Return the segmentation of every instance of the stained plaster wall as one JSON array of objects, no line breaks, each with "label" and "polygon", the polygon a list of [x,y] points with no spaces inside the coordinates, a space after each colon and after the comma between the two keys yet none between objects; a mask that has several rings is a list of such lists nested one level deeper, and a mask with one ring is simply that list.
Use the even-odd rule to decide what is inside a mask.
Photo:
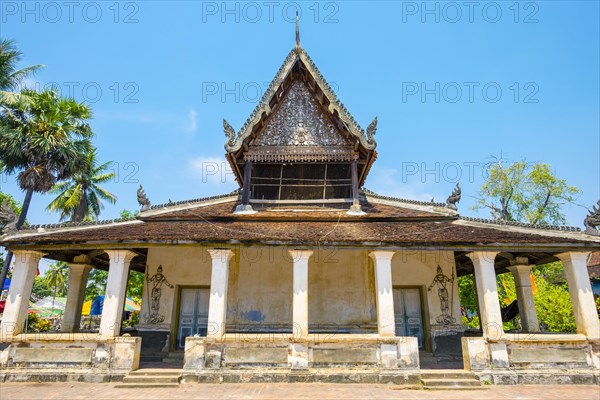
[{"label": "stained plaster wall", "polygon": [[[266,327],[292,325],[293,276],[292,259],[286,247],[256,247],[238,248],[230,264],[228,296],[227,325],[231,328],[253,325],[261,325]],[[315,251],[309,262],[309,324],[316,327],[330,325],[348,326],[371,325],[376,323],[373,269],[367,250],[320,249]],[[176,314],[178,286],[209,286],[211,277],[211,259],[205,247],[162,247],[149,249],[148,257],[149,275],[155,274],[158,266],[162,264],[164,277],[176,288],[162,287],[160,314],[164,316],[163,324],[171,324]],[[412,286],[427,287],[434,278],[438,264],[442,267],[445,275],[450,276],[454,270],[453,252],[396,252],[392,260],[392,276],[394,286]],[[442,313],[436,286],[430,292],[424,291],[426,311],[432,325],[436,324],[435,318]],[[460,324],[460,310],[456,279],[454,285],[453,315]],[[148,315],[148,288],[146,284],[143,297],[142,316]]]}]

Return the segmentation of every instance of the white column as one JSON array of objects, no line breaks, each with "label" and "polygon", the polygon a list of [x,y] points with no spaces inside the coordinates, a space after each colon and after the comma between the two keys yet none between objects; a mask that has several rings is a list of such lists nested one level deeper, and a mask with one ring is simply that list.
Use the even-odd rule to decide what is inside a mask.
[{"label": "white column", "polygon": [[229,249],[212,249],[208,251],[212,259],[211,281],[208,318],[208,328],[207,337],[218,338],[223,338],[225,331],[227,300],[228,279],[229,271],[229,262],[233,255],[233,251]]},{"label": "white column", "polygon": [[495,257],[499,253],[495,252],[478,251],[466,254],[473,262],[476,279],[476,286],[478,298],[480,315],[481,320],[480,324],[482,328],[484,338],[489,338],[496,339],[501,337],[503,333],[503,326],[500,306],[498,298],[498,293],[494,263]]},{"label": "white column", "polygon": [[63,316],[62,327],[61,332],[78,332],[81,319],[82,306],[85,298],[85,291],[90,270],[91,270],[92,266],[87,264],[69,263],[69,269],[67,299]]},{"label": "white column", "polygon": [[293,331],[293,336],[296,338],[308,337],[308,262],[313,252],[312,250],[290,250],[289,252],[293,261],[293,307],[292,311]]},{"label": "white column", "polygon": [[374,251],[369,254],[374,263],[374,269],[376,296],[376,308],[377,314],[378,332],[380,336],[395,336],[395,322],[392,279],[391,261],[395,251]]},{"label": "white column", "polygon": [[539,325],[536,311],[530,275],[531,273],[532,265],[521,264],[519,265],[514,265],[507,268],[513,275],[515,282],[515,284],[522,329],[523,332],[540,332]]},{"label": "white column", "polygon": [[107,282],[99,332],[102,337],[114,337],[119,335],[121,326],[129,271],[130,262],[137,254],[128,250],[107,250],[110,260]]},{"label": "white column", "polygon": [[36,251],[23,251],[17,250],[13,252],[14,256],[15,264],[12,275],[10,287],[0,327],[0,342],[2,338],[20,334],[23,332],[25,323],[27,317],[29,302],[38,265],[40,260],[44,254]]},{"label": "white column", "polygon": [[600,324],[594,301],[587,264],[588,252],[570,252],[557,255],[564,265],[570,295],[573,307],[576,324],[577,328],[577,332],[585,335],[590,339],[600,339]]}]

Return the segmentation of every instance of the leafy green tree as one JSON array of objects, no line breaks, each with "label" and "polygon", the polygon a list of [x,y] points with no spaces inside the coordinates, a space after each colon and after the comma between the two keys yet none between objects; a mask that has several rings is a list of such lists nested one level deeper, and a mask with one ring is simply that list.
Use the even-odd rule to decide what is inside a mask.
[{"label": "leafy green tree", "polygon": [[47,284],[53,291],[53,306],[56,296],[65,296],[67,289],[67,280],[69,272],[69,268],[68,264],[64,262],[59,261],[55,263],[50,265],[44,276]]},{"label": "leafy green tree", "polygon": [[544,279],[547,283],[557,285],[567,285],[566,275],[564,267],[561,262],[554,262],[535,267],[533,271],[537,279]]},{"label": "leafy green tree", "polygon": [[[565,224],[566,219],[562,210],[562,205],[574,202],[580,190],[573,186],[569,186],[565,180],[556,177],[548,164],[541,163],[529,164],[523,161],[508,164],[499,157],[490,165],[488,178],[481,187],[478,200],[473,209],[489,209],[493,219],[538,224]],[[534,268],[537,293],[535,297],[539,320],[547,331],[572,332],[573,312],[566,287],[564,269],[561,263],[552,263]],[[502,305],[517,299],[513,275],[508,273],[497,277],[497,283],[499,290],[499,300]],[[462,306],[473,307],[473,301],[476,297],[475,285],[467,281],[467,277],[461,277],[459,281],[459,292]],[[505,329],[517,329],[519,324],[518,318],[503,325]],[[553,310],[552,299],[556,300],[557,307]]]},{"label": "leafy green tree", "polygon": [[132,219],[138,216],[139,215],[139,211],[122,210],[120,213],[120,218],[123,219]]},{"label": "leafy green tree", "polygon": [[549,280],[544,277],[544,267],[534,269],[534,274],[537,292],[534,296],[535,303],[538,319],[545,331],[556,332],[572,333],[576,332],[576,327],[573,309],[570,297],[566,283],[561,283],[557,284]]},{"label": "leafy green tree", "polygon": [[22,58],[23,54],[17,49],[13,40],[5,39],[0,39],[0,106],[10,104],[15,104],[29,100],[18,91],[19,87],[23,85],[25,79],[35,74],[39,69],[43,68],[43,65],[34,65],[22,68],[17,67]]},{"label": "leafy green tree", "polygon": [[36,276],[34,280],[33,288],[31,297],[34,302],[40,300],[53,294],[54,291],[48,285],[46,279],[40,276]]},{"label": "leafy green tree", "polygon": [[85,300],[92,300],[101,295],[105,293],[105,290],[108,276],[108,272],[100,269],[93,268],[90,272],[88,279],[88,283],[85,292]]},{"label": "leafy green tree", "polygon": [[113,163],[107,162],[97,166],[96,154],[96,150],[92,150],[86,157],[86,161],[81,169],[76,172],[69,180],[58,183],[50,190],[51,193],[59,195],[48,205],[47,210],[51,212],[60,212],[60,217],[61,221],[68,219],[74,222],[80,222],[86,219],[96,220],[99,215],[102,208],[104,207],[101,200],[107,201],[113,204],[116,203],[116,196],[101,187],[100,184],[108,182],[115,177],[115,173],[109,171]]},{"label": "leafy green tree", "polygon": [[[92,151],[91,139],[93,133],[87,121],[91,118],[91,111],[89,107],[72,99],[61,98],[56,91],[50,89],[39,93],[31,90],[22,91],[32,100],[27,104],[5,105],[0,116],[0,161],[6,173],[17,173],[18,184],[26,193],[17,225],[18,228],[24,223],[34,192],[44,193],[49,191],[58,181],[68,179],[86,164],[86,155]],[[8,252],[0,278],[0,285],[2,285],[12,258],[12,253]]]},{"label": "leafy green tree", "polygon": [[577,187],[567,185],[566,180],[557,178],[551,170],[550,165],[542,163],[529,164],[524,161],[507,164],[503,159],[496,159],[495,163],[490,164],[488,177],[479,191],[479,199],[473,207],[474,210],[489,209],[493,218],[505,221],[515,221],[533,224],[566,224],[566,219],[562,211],[562,206],[567,203],[573,203],[580,191]]},{"label": "leafy green tree", "polygon": [[[473,275],[466,275],[464,276],[458,277],[458,284],[460,304],[465,310],[467,316],[463,316],[463,321],[465,325],[471,328],[479,328],[479,320],[476,314],[478,309],[478,301],[476,291],[475,283]],[[474,315],[471,317],[468,315]]]},{"label": "leafy green tree", "polygon": [[127,296],[135,299],[139,301],[142,299],[144,283],[144,279],[145,275],[142,273],[136,271],[130,270],[127,291]]}]

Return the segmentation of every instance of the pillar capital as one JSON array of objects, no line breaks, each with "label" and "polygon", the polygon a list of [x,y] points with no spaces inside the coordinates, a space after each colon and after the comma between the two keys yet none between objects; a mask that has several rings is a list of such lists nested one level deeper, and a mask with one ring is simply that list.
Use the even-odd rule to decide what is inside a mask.
[{"label": "pillar capital", "polygon": [[391,260],[396,252],[397,251],[385,250],[377,250],[369,252],[369,256],[375,261],[381,260],[382,261],[391,261]]},{"label": "pillar capital", "polygon": [[556,257],[560,259],[563,263],[566,262],[583,262],[587,263],[588,257],[589,259],[590,252],[584,251],[576,251],[572,252],[566,252],[558,254],[556,254]]},{"label": "pillar capital", "polygon": [[24,262],[37,262],[46,255],[46,253],[37,251],[29,250],[13,250],[13,253],[15,260],[18,258]]},{"label": "pillar capital", "polygon": [[496,251],[474,251],[472,252],[464,254],[471,259],[474,262],[478,261],[479,262],[490,262],[493,264],[497,255],[500,253]]},{"label": "pillar capital", "polygon": [[122,249],[118,250],[104,250],[109,255],[110,263],[129,263],[134,257],[138,255],[137,253],[130,250],[125,250]]},{"label": "pillar capital", "polygon": [[70,271],[70,272],[74,272],[81,273],[89,271],[93,266],[89,264],[75,263],[68,263]]},{"label": "pillar capital", "polygon": [[212,260],[214,261],[220,258],[223,262],[227,262],[234,256],[234,252],[232,249],[224,248],[213,248],[207,250],[210,255]]},{"label": "pillar capital", "polygon": [[[515,279],[519,278],[524,277],[524,276],[528,278],[534,265],[530,264],[527,265],[523,264],[515,264],[517,265],[512,265],[506,268],[514,275]],[[527,282],[522,282],[525,283]]]},{"label": "pillar capital", "polygon": [[301,261],[308,261],[309,258],[314,254],[314,250],[300,249],[290,249],[292,250],[288,250],[288,251],[294,262]]}]

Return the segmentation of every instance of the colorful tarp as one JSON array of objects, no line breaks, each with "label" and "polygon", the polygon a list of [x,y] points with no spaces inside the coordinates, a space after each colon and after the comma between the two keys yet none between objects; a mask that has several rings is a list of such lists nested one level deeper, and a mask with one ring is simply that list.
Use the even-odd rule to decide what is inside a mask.
[{"label": "colorful tarp", "polygon": [[31,305],[29,311],[37,314],[41,316],[50,316],[59,315],[63,313],[65,308],[66,302],[66,297],[59,297],[53,298],[52,296],[48,296]]},{"label": "colorful tarp", "polygon": [[[87,301],[83,304],[82,309],[82,315],[101,315],[104,298],[104,296],[100,295],[96,299]],[[126,298],[125,305],[125,311],[140,311],[141,307],[134,300],[130,298]]]}]

